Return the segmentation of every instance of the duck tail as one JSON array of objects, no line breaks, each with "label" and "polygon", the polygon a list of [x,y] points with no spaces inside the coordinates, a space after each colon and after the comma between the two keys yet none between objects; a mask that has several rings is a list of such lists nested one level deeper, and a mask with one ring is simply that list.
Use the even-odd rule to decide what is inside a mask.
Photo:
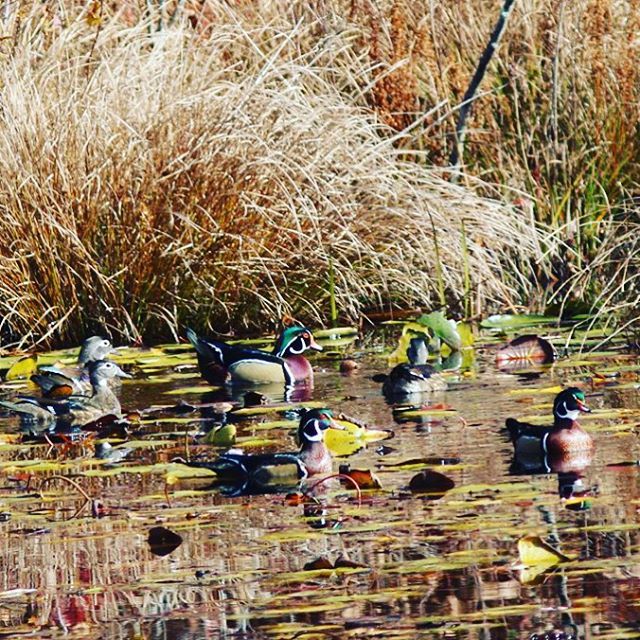
[{"label": "duck tail", "polygon": [[227,346],[223,343],[219,343],[215,341],[210,341],[199,337],[192,329],[188,328],[185,333],[187,337],[197,352],[198,359],[202,366],[207,365],[215,365],[224,366],[224,354],[223,350]]},{"label": "duck tail", "polygon": [[522,430],[521,423],[516,420],[512,418],[508,418],[505,423],[506,427],[509,432],[511,440],[514,441],[520,436]]},{"label": "duck tail", "polygon": [[5,409],[20,416],[38,420],[39,419],[52,419],[55,417],[55,413],[52,408],[39,406],[36,401],[26,401],[20,404],[9,401],[0,401],[0,407]]}]

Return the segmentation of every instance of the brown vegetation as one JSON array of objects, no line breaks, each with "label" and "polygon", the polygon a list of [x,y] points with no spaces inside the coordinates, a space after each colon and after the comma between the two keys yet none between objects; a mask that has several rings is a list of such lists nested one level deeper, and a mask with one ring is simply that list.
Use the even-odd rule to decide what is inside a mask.
[{"label": "brown vegetation", "polygon": [[497,15],[498,3],[326,0],[322,3],[207,0],[203,3],[165,3],[163,13],[149,14],[149,3],[21,4],[4,20],[0,54],[0,156],[8,160],[0,176],[0,314],[4,338],[75,340],[98,328],[129,338],[177,335],[185,323],[222,329],[266,324],[286,311],[320,324],[329,316],[328,263],[334,261],[337,304],[343,316],[353,318],[367,309],[439,304],[443,289],[450,306],[468,311],[525,306],[539,310],[549,303],[576,308],[575,301],[608,303],[609,308],[636,304],[633,255],[637,235],[629,206],[636,185],[638,54],[635,3],[554,0],[518,6],[472,114],[465,157],[468,173],[465,188],[451,185],[437,168],[449,155],[456,108]]}]

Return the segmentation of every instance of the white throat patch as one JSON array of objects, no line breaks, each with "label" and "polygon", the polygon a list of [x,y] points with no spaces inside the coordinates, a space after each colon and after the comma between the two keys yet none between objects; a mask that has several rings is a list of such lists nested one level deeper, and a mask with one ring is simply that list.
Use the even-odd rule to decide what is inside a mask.
[{"label": "white throat patch", "polygon": [[[577,420],[578,416],[579,416],[580,412],[579,410],[568,410],[565,400],[561,405],[556,408],[556,414],[558,418],[565,419],[569,419],[573,421]],[[564,412],[561,410],[564,409]]]}]

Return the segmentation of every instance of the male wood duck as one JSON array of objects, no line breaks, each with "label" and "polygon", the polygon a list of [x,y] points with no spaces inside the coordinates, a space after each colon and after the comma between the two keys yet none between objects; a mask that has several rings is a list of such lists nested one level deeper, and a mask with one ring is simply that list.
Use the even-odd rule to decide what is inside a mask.
[{"label": "male wood duck", "polygon": [[116,377],[123,378],[132,378],[117,365],[109,361],[89,362],[88,369],[93,395],[89,396],[72,396],[59,400],[49,400],[30,397],[19,397],[14,401],[0,401],[0,406],[19,415],[22,421],[26,423],[50,423],[57,419],[73,424],[86,424],[106,415],[114,415],[121,418],[121,408],[119,400],[109,386],[109,381]]},{"label": "male wood duck", "polygon": [[292,452],[267,454],[244,454],[241,450],[231,449],[212,462],[188,462],[189,466],[202,467],[215,471],[219,480],[233,483],[236,487],[234,494],[238,492],[237,486],[244,489],[250,486],[254,489],[263,489],[271,485],[286,484],[291,485],[292,479],[295,483],[310,475],[330,473],[332,469],[332,456],[324,442],[324,435],[327,428],[345,429],[333,419],[332,411],[324,408],[306,410],[301,417],[297,433],[300,449],[296,454]]},{"label": "male wood duck", "polygon": [[428,349],[423,337],[411,338],[410,344],[407,350],[408,363],[398,364],[384,379],[382,391],[387,398],[392,397],[436,391],[446,390],[447,386],[445,379],[431,365],[427,364]]},{"label": "male wood duck", "polygon": [[90,363],[103,360],[116,349],[109,340],[98,336],[93,336],[84,340],[81,346],[76,367],[61,368],[54,366],[40,367],[39,372],[31,377],[31,380],[41,388],[44,397],[51,398],[60,398],[75,394],[86,394],[91,391],[91,385],[88,367]]},{"label": "male wood duck", "polygon": [[189,340],[196,350],[199,367],[203,377],[212,384],[217,385],[229,382],[246,385],[276,383],[290,385],[313,377],[313,371],[310,364],[302,354],[309,349],[322,351],[322,347],[316,343],[310,330],[306,327],[289,326],[282,331],[271,353],[264,351],[229,344],[219,341],[200,338],[191,329],[187,329],[186,334]]},{"label": "male wood duck", "polygon": [[527,424],[511,418],[505,420],[514,448],[515,459],[525,468],[529,465],[527,461],[535,461],[543,457],[547,465],[555,471],[570,471],[561,463],[565,460],[570,462],[569,467],[584,467],[589,463],[594,445],[592,437],[578,424],[577,419],[582,412],[590,412],[590,409],[586,406],[584,392],[576,387],[571,387],[558,394],[554,400],[553,407],[554,423],[552,427]]}]

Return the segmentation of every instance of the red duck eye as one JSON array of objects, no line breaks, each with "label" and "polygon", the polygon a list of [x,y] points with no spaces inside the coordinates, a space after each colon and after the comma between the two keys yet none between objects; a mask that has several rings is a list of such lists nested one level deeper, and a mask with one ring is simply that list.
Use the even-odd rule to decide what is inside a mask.
[{"label": "red duck eye", "polygon": [[302,336],[304,339],[308,339],[310,338],[310,334],[306,332],[302,334]]}]

